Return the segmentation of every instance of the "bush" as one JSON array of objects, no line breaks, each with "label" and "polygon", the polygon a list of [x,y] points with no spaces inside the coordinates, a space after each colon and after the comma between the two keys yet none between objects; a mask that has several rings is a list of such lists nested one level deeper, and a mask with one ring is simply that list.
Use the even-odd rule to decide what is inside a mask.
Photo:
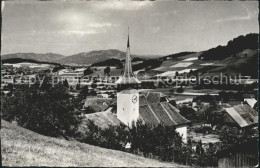
[{"label": "bush", "polygon": [[182,86],[176,90],[178,93],[183,93],[184,91],[183,87]]},{"label": "bush", "polygon": [[36,84],[30,87],[26,85],[23,85],[13,93],[13,96],[5,96],[1,97],[1,117],[6,120],[10,122],[15,121],[21,126],[41,134],[54,137],[61,136],[65,137],[73,135],[77,129],[78,125],[81,120],[76,114],[76,108],[79,108],[79,104],[78,100],[72,98],[71,100],[68,94],[68,91],[66,87],[62,86],[62,84],[58,84],[53,87],[49,86],[48,79],[47,77],[44,87],[40,87]]}]

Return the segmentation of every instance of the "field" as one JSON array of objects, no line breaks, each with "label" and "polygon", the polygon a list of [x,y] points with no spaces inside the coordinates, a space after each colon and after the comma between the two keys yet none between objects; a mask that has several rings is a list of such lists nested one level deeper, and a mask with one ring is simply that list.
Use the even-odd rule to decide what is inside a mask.
[{"label": "field", "polygon": [[5,166],[9,166],[13,167],[16,166],[20,167],[25,166],[47,166],[70,167],[74,166],[95,167],[161,167],[186,167],[181,165],[162,162],[123,152],[98,147],[74,141],[65,141],[67,140],[53,138],[41,135],[36,133],[9,123],[1,119],[1,143],[2,165]]}]

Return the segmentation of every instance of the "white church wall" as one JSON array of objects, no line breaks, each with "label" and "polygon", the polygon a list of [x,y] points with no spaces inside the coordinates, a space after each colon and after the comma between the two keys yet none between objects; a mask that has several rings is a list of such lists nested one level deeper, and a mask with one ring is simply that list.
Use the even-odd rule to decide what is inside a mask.
[{"label": "white church wall", "polygon": [[181,137],[182,135],[182,139],[184,143],[187,143],[187,126],[185,125],[183,126],[181,126],[176,128],[176,133],[177,131],[180,135]]},{"label": "white church wall", "polygon": [[131,123],[137,121],[137,120],[139,116],[139,96],[138,92],[133,92],[133,91],[130,93],[123,93],[119,92],[117,95],[117,118],[123,122],[125,124],[131,126]]}]

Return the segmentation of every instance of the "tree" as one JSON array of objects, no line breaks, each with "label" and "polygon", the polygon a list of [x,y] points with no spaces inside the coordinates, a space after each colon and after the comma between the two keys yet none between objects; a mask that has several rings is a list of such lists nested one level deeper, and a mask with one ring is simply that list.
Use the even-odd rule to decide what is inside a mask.
[{"label": "tree", "polygon": [[104,75],[110,76],[108,75],[110,75],[110,71],[111,71],[109,66],[105,68],[104,71]]},{"label": "tree", "polygon": [[176,101],[174,100],[170,100],[169,103],[175,107],[177,106]]},{"label": "tree", "polygon": [[203,155],[204,153],[204,148],[203,150],[201,139],[196,146],[196,151],[197,155]]},{"label": "tree", "polygon": [[184,106],[179,109],[180,110],[180,114],[189,120],[193,120],[196,119],[196,113],[194,109],[193,111],[193,109],[186,106]]},{"label": "tree", "polygon": [[80,96],[81,94],[84,100],[87,96],[88,94],[88,86],[86,85],[83,87],[82,88],[80,92]]},{"label": "tree", "polygon": [[69,88],[69,84],[66,78],[63,82],[63,86],[67,88]]},{"label": "tree", "polygon": [[89,66],[87,69],[85,69],[83,73],[84,73],[84,76],[92,74],[93,72]]},{"label": "tree", "polygon": [[62,69],[66,69],[65,68],[64,66],[57,66],[53,68],[52,72],[56,72]]},{"label": "tree", "polygon": [[76,88],[76,90],[80,90],[80,85],[81,84],[77,83]]},{"label": "tree", "polygon": [[95,89],[96,87],[97,89],[97,84],[93,82],[91,85],[91,88]]},{"label": "tree", "polygon": [[176,70],[175,76],[179,76],[178,70],[177,72]]},{"label": "tree", "polygon": [[179,87],[176,91],[179,93],[183,93],[184,91],[183,87],[181,87],[183,86]]},{"label": "tree", "polygon": [[14,96],[12,97],[4,96],[1,98],[2,104],[1,103],[2,118],[8,121],[15,121],[21,126],[36,132],[44,135],[57,137],[58,136],[62,136],[65,138],[72,135],[76,132],[78,125],[81,120],[76,114],[77,109],[81,108],[78,105],[78,101],[72,98],[68,95],[67,88],[60,83],[53,86],[47,79],[45,85],[45,86],[40,88],[34,85],[31,87],[24,85],[14,92]]}]

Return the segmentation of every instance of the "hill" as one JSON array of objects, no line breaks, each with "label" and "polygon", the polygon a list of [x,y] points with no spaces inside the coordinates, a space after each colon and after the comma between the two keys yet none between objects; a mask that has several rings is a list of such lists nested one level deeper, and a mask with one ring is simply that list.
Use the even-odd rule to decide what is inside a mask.
[{"label": "hill", "polygon": [[13,53],[15,54],[11,54],[1,55],[1,60],[12,59],[17,58],[24,59],[33,60],[41,62],[57,62],[57,60],[59,60],[65,57],[65,56],[59,54],[49,53],[44,54],[28,53]]},{"label": "hill", "polygon": [[3,65],[5,63],[9,63],[13,64],[26,62],[29,63],[45,64],[53,64],[51,65],[62,66],[58,63],[52,62],[38,61],[31,59],[16,58],[9,58],[11,59],[6,59],[2,60]]},{"label": "hill", "polygon": [[[206,67],[203,67],[207,69],[206,73],[212,73],[212,74],[221,72],[223,73],[234,74],[240,74],[244,76],[250,76],[253,78],[258,78],[258,59],[259,55],[257,50],[253,50],[247,49],[243,51],[233,55],[232,57],[225,58],[225,59],[214,62],[217,64],[226,64],[226,66],[217,67],[211,66],[210,68]],[[198,71],[201,71],[201,69],[198,69]]]},{"label": "hill", "polygon": [[[59,60],[59,63],[64,64],[87,64],[89,65],[100,62],[103,62],[109,59],[116,59],[121,60],[125,59],[125,55],[126,53],[115,49],[111,49],[109,50],[96,50],[88,52],[81,53],[69,56]],[[138,55],[131,55],[133,59],[134,58],[138,57],[139,58],[154,58],[159,56],[152,56],[154,55],[148,56],[149,55],[144,56]]]},{"label": "hill", "polygon": [[119,151],[107,149],[102,148],[82,143],[75,141],[70,141],[44,136],[15,125],[7,122],[1,119],[1,143],[2,165],[5,166],[20,166],[59,166],[57,167],[66,166],[66,167],[73,166],[96,167],[166,167],[180,167],[180,165],[161,162],[154,160]]},{"label": "hill", "polygon": [[95,67],[96,66],[105,66],[103,67],[108,66],[113,66],[119,68],[123,68],[123,64],[119,59],[111,58],[112,59],[107,59],[107,60],[95,63],[94,62],[91,66]]},{"label": "hill", "polygon": [[184,56],[196,53],[197,52],[181,52],[179,53],[171,54],[163,57],[164,60],[168,59],[172,59]]},{"label": "hill", "polygon": [[226,58],[231,57],[244,50],[247,49],[255,50],[258,49],[258,40],[259,34],[253,33],[251,34],[247,34],[246,36],[242,36],[242,35],[229,41],[226,46],[218,46],[215,48],[210,49],[204,52],[200,55],[200,58],[204,60],[221,60]]}]

